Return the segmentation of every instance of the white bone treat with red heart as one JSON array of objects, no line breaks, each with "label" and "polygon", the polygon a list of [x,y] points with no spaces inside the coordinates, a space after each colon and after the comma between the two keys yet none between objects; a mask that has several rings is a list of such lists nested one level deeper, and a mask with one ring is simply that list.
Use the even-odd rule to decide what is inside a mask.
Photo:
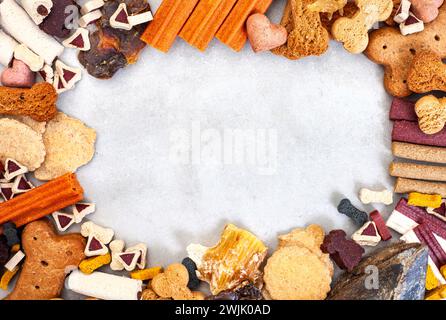
[{"label": "white bone treat with red heart", "polygon": [[0,62],[3,66],[8,67],[12,60],[14,55],[14,50],[15,48],[18,44],[13,38],[8,35],[2,30],[0,30]]},{"label": "white bone treat with red heart", "polygon": [[110,18],[110,26],[117,29],[130,30],[134,27],[130,24],[128,17],[129,17],[127,10],[126,4],[125,3],[121,3],[118,7],[117,9]]},{"label": "white bone treat with red heart", "polygon": [[49,15],[53,6],[53,4],[52,0],[19,0],[20,4],[34,22],[34,23],[38,25],[42,23],[45,18]]},{"label": "white bone treat with red heart", "polygon": [[0,5],[1,26],[5,31],[19,42],[25,45],[36,54],[43,58],[47,64],[51,65],[55,59],[63,53],[64,47],[56,40],[41,30],[39,28],[31,19],[25,11],[13,0],[4,0]]}]

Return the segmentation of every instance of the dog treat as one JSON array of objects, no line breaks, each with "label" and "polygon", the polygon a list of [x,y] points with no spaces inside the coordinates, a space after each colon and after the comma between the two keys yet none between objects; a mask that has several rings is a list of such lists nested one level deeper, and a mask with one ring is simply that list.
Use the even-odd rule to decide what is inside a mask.
[{"label": "dog treat", "polygon": [[417,17],[419,17],[423,22],[427,23],[431,22],[436,19],[439,13],[439,9],[442,5],[444,1],[445,0],[411,0],[412,7],[411,8]]},{"label": "dog treat", "polygon": [[76,6],[76,3],[72,0],[58,0],[53,2],[53,6],[50,13],[40,25],[40,29],[50,35],[58,38],[63,39],[67,38],[70,34],[71,30],[67,28],[66,23],[67,18],[69,17],[71,13],[70,6]]},{"label": "dog treat", "polygon": [[13,58],[14,54],[14,50],[15,48],[18,44],[14,39],[1,30],[0,31],[0,62],[4,67],[8,67]]},{"label": "dog treat", "polygon": [[424,23],[414,15],[411,13],[409,13],[409,16],[404,22],[400,23],[399,27],[402,35],[405,36],[423,31],[424,29]]},{"label": "dog treat", "polygon": [[418,117],[418,123],[421,131],[427,134],[434,134],[440,132],[444,127],[446,120],[446,98],[441,98],[439,99],[432,95],[427,95],[418,100],[415,106],[415,111]]},{"label": "dog treat", "polygon": [[171,265],[166,268],[164,272],[156,275],[151,282],[151,286],[154,292],[159,296],[163,298],[171,298],[174,300],[204,300],[204,295],[200,292],[194,292],[190,290],[187,286],[189,279],[189,275],[187,270],[185,266],[181,264],[177,263]]},{"label": "dog treat", "polygon": [[32,171],[39,167],[44,160],[45,154],[45,147],[43,143],[42,136],[26,125],[15,120],[5,118],[0,120],[0,135],[2,139],[0,146],[0,159],[4,164],[7,159],[15,159],[24,165],[30,170]]},{"label": "dog treat", "polygon": [[164,0],[156,12],[153,20],[142,35],[141,40],[155,48],[165,53],[167,53],[173,44],[177,35],[178,35],[184,25],[194,9],[199,0]]},{"label": "dog treat", "polygon": [[442,285],[431,292],[427,293],[425,299],[426,300],[444,300],[446,297],[446,285]]},{"label": "dog treat", "polygon": [[407,178],[422,180],[439,181],[446,181],[446,167],[428,165],[412,163],[392,162],[389,168],[389,173],[391,176]]},{"label": "dog treat", "polygon": [[102,227],[98,225],[91,221],[90,221],[83,223],[81,227],[81,232],[82,236],[87,237],[93,236],[94,237],[103,243],[106,244],[110,243],[113,238],[114,234],[114,233],[113,229],[107,228]]},{"label": "dog treat", "polygon": [[38,73],[44,81],[48,83],[53,84],[54,75],[54,71],[52,67],[48,65],[44,65],[44,66]]},{"label": "dog treat", "polygon": [[5,201],[7,201],[13,199],[15,195],[13,191],[12,190],[13,184],[11,183],[2,183],[4,184],[0,184],[0,193],[4,200]]},{"label": "dog treat", "polygon": [[44,65],[44,59],[34,53],[28,48],[25,45],[21,44],[17,46],[16,45],[14,52],[14,58],[23,62],[32,70],[30,71],[36,72],[42,69]]},{"label": "dog treat", "polygon": [[19,268],[16,269],[12,271],[8,270],[7,270],[4,272],[0,280],[0,289],[5,290],[5,291],[8,290],[8,286],[11,281],[18,272],[19,270]]},{"label": "dog treat", "polygon": [[2,85],[9,87],[18,88],[30,88],[34,85],[35,81],[35,75],[25,62],[20,61],[22,60],[13,59],[12,66],[3,70],[1,74],[1,81]]},{"label": "dog treat", "polygon": [[435,147],[418,145],[414,144],[399,142],[392,142],[392,151],[393,155],[397,157],[420,161],[439,163],[446,163],[446,148]]},{"label": "dog treat", "polygon": [[37,25],[41,24],[45,18],[49,15],[53,6],[53,1],[51,0],[20,0],[19,2],[20,4],[34,22]]},{"label": "dog treat", "polygon": [[397,120],[418,121],[418,118],[415,112],[415,103],[404,99],[394,97],[392,101],[391,108],[389,114],[389,119],[393,121]]},{"label": "dog treat", "polygon": [[261,275],[259,268],[267,253],[267,247],[256,237],[251,233],[245,230],[238,228],[234,225],[228,224],[223,231],[221,238],[218,244],[211,248],[206,247],[196,244],[192,244],[187,247],[188,256],[197,264],[197,275],[200,279],[209,283],[212,294],[217,294],[222,291],[236,288],[245,282],[251,282],[255,283]]},{"label": "dog treat", "polygon": [[89,0],[83,4],[80,11],[82,15],[84,15],[90,12],[94,11],[103,7],[105,3],[103,0]]},{"label": "dog treat", "polygon": [[395,184],[395,193],[401,193],[403,194],[412,192],[416,192],[428,194],[438,194],[441,196],[446,198],[446,183],[433,182],[429,182],[398,177]]},{"label": "dog treat", "polygon": [[64,232],[71,226],[75,223],[74,219],[74,215],[56,211],[57,212],[52,213],[52,216],[56,224],[56,226],[59,232]]},{"label": "dog treat", "polygon": [[287,40],[287,32],[284,26],[272,24],[269,19],[265,15],[261,14],[253,14],[248,18],[247,23],[247,32],[249,41],[254,52],[259,52],[271,50],[280,46],[284,44]]},{"label": "dog treat", "polygon": [[408,204],[413,206],[426,207],[437,208],[441,207],[442,199],[440,195],[435,195],[423,194],[416,192],[411,192],[408,197]]},{"label": "dog treat", "polygon": [[131,271],[135,270],[138,259],[140,258],[141,252],[137,250],[127,250],[124,252],[118,253],[116,254],[116,258],[126,271]]},{"label": "dog treat", "polygon": [[362,246],[376,246],[381,241],[381,237],[378,232],[377,228],[374,222],[370,221],[368,222],[367,222],[358,230],[352,235],[352,240]]},{"label": "dog treat", "polygon": [[10,181],[14,179],[19,176],[28,172],[28,168],[20,163],[12,159],[8,158],[3,162],[5,162],[4,169],[4,178],[9,181]]},{"label": "dog treat", "polygon": [[144,269],[146,264],[147,246],[142,243],[136,245],[128,248],[124,252],[125,245],[124,241],[120,240],[115,240],[110,243],[110,249],[112,253],[112,261],[110,266],[112,270],[117,271],[123,270],[132,271],[137,267],[140,269]]},{"label": "dog treat", "polygon": [[13,183],[12,190],[14,194],[19,194],[27,192],[33,188],[35,187],[26,179],[25,175],[21,175],[16,178],[15,178]]},{"label": "dog treat", "polygon": [[376,191],[370,190],[366,188],[362,188],[359,193],[359,197],[360,201],[364,204],[377,203],[381,203],[387,205],[389,205],[393,203],[393,192],[386,189],[380,191]]},{"label": "dog treat", "polygon": [[428,265],[426,273],[426,290],[430,291],[440,286],[440,282],[438,278],[437,278],[435,274],[432,270],[432,268]]},{"label": "dog treat", "polygon": [[88,163],[93,157],[95,148],[96,132],[92,129],[87,127],[80,121],[70,117],[60,112],[55,118],[48,123],[43,138],[47,154],[46,153],[45,161],[40,168],[35,171],[36,178],[40,180],[50,180],[63,174],[70,172],[74,172],[80,167]]},{"label": "dog treat", "polygon": [[77,270],[75,270],[68,276],[66,284],[67,289],[71,290],[77,293],[88,296],[104,300],[138,300],[138,296],[142,291],[142,281],[100,272],[94,272],[87,275]]},{"label": "dog treat", "polygon": [[179,34],[181,38],[191,45],[202,51],[205,51],[237,1],[238,0],[200,0]]},{"label": "dog treat", "polygon": [[76,203],[73,207],[73,214],[75,223],[80,223],[85,217],[86,216],[94,212],[95,212],[96,208],[95,204],[91,203],[81,202],[80,203]]},{"label": "dog treat", "polygon": [[69,206],[79,201],[83,198],[83,190],[76,178],[75,174],[67,174],[33,189],[25,193],[18,197],[0,204],[0,224],[10,221],[14,222],[18,228],[30,222]]},{"label": "dog treat", "polygon": [[342,199],[337,208],[338,212],[347,216],[353,220],[358,226],[362,226],[363,225],[368,221],[368,217],[367,213],[360,210],[353,206],[349,199]]},{"label": "dog treat", "polygon": [[87,29],[83,28],[78,28],[72,35],[62,42],[62,43],[65,47],[78,49],[82,51],[86,51],[90,50],[91,46],[89,38],[89,32]]},{"label": "dog treat", "polygon": [[423,51],[418,53],[414,58],[409,72],[407,81],[410,90],[419,93],[424,93],[435,90],[446,91],[446,65],[442,62],[442,58],[437,53],[429,51]]},{"label": "dog treat", "polygon": [[122,253],[124,250],[125,246],[125,242],[122,240],[113,240],[110,244],[109,246],[111,251],[112,259],[110,266],[111,269],[115,271],[120,271],[124,269],[124,267],[121,262],[118,258],[118,254]]},{"label": "dog treat", "polygon": [[89,235],[87,239],[87,243],[84,252],[87,257],[91,257],[103,255],[108,254],[109,250],[105,244],[101,241],[94,235]]},{"label": "dog treat", "polygon": [[11,259],[6,263],[4,267],[8,270],[12,272],[13,271],[18,267],[21,261],[25,258],[25,254],[20,250],[19,251],[15,253]]},{"label": "dog treat", "polygon": [[371,211],[370,216],[371,220],[375,223],[377,230],[383,241],[387,241],[391,239],[392,237],[391,233],[387,227],[385,222],[379,211],[376,210],[372,212]]},{"label": "dog treat", "polygon": [[94,272],[96,270],[105,265],[106,265],[110,264],[111,260],[111,256],[108,252],[107,254],[99,256],[89,258],[82,261],[79,265],[79,269],[82,273],[86,274],[90,274]]},{"label": "dog treat", "polygon": [[312,3],[307,6],[308,10],[315,12],[322,13],[334,14],[334,13],[343,9],[346,5],[348,1],[346,0],[316,0],[316,1]]},{"label": "dog treat", "polygon": [[60,60],[56,60],[55,65],[56,71],[60,78],[64,87],[65,88],[69,89],[73,88],[76,82],[80,81],[82,73],[81,69],[80,68],[76,68],[70,67],[65,64],[61,61]]},{"label": "dog treat", "polygon": [[[131,278],[134,279],[144,281],[153,279],[154,277],[162,272],[162,267],[153,267],[151,268],[133,271],[130,274]],[[190,286],[189,289],[191,289]]]},{"label": "dog treat", "polygon": [[244,46],[247,40],[246,22],[249,16],[255,13],[259,13],[264,14],[268,9],[272,2],[272,0],[239,0],[234,6],[226,19],[216,34],[217,39],[228,46],[235,51],[240,51]]},{"label": "dog treat", "polygon": [[445,147],[446,145],[446,128],[435,134],[428,135],[422,132],[416,122],[403,121],[395,121],[393,127],[392,136],[392,140],[395,141],[405,142],[417,144],[426,145]]},{"label": "dog treat", "polygon": [[399,97],[405,97],[411,94],[408,84],[408,76],[412,61],[416,53],[423,51],[432,51],[441,57],[446,59],[446,30],[444,26],[446,23],[446,6],[443,6],[437,19],[431,23],[427,24],[423,32],[405,36],[401,35],[400,31],[392,27],[383,27],[377,30],[372,31],[370,35],[369,45],[366,50],[365,53],[369,59],[376,63],[383,65],[385,69],[384,78],[384,84],[386,89],[391,95]]},{"label": "dog treat", "polygon": [[120,3],[118,7],[111,17],[110,20],[110,26],[117,29],[130,30],[132,29],[132,25],[129,23],[128,16],[127,7],[125,3]]},{"label": "dog treat", "polygon": [[61,77],[57,71],[54,71],[53,82],[53,86],[56,91],[56,92],[58,95],[70,89],[68,88],[66,88],[63,83]]},{"label": "dog treat", "polygon": [[446,200],[442,200],[440,206],[436,208],[431,207],[427,207],[426,210],[426,212],[446,222]]},{"label": "dog treat", "polygon": [[151,12],[152,11],[146,11],[141,13],[128,16],[128,20],[129,22],[133,27],[139,25],[144,24],[153,20],[153,16]]},{"label": "dog treat", "polygon": [[367,47],[369,40],[368,32],[375,23],[386,20],[392,12],[393,6],[392,0],[354,0],[359,9],[355,15],[351,18],[343,17],[336,20],[332,26],[331,33],[333,35],[334,39],[343,43],[345,49],[352,53],[362,53]]},{"label": "dog treat", "polygon": [[322,252],[330,254],[330,256],[333,260],[341,269],[346,270],[350,272],[359,264],[365,251],[362,247],[355,242],[351,240],[346,239],[346,233],[342,230],[333,230],[327,235],[326,235],[322,244],[321,247]]},{"label": "dog treat", "polygon": [[411,3],[409,0],[402,0],[393,18],[393,21],[399,24],[403,23],[404,22],[409,18]]},{"label": "dog treat", "polygon": [[197,267],[194,261],[188,257],[187,257],[183,259],[182,263],[186,268],[188,270],[189,276],[189,281],[187,287],[192,290],[197,289],[200,284],[200,280],[197,276],[196,270],[197,272]]},{"label": "dog treat", "polygon": [[62,45],[58,43],[55,39],[41,31],[37,25],[32,21],[24,10],[13,0],[4,0],[0,5],[1,25],[5,31],[18,41],[25,45],[36,54],[44,59],[44,60],[48,65],[52,64],[56,57],[61,55],[64,49]]},{"label": "dog treat", "polygon": [[288,38],[287,43],[271,51],[274,53],[293,60],[312,55],[319,56],[327,51],[329,42],[329,35],[327,30],[322,26],[319,13],[308,10],[307,6],[313,2],[312,0],[289,0],[285,8],[282,19],[281,25],[285,27],[288,33]]},{"label": "dog treat", "polygon": [[7,300],[44,300],[59,297],[63,288],[66,272],[71,268],[76,268],[84,257],[83,250],[85,243],[84,239],[78,234],[74,234],[58,236],[49,222],[45,220],[40,220],[28,224],[25,228],[22,235],[22,241],[23,247],[26,257],[23,267],[16,285],[13,291],[7,298]]},{"label": "dog treat", "polygon": [[128,247],[126,251],[132,252],[135,251],[140,253],[139,257],[137,260],[136,266],[140,269],[144,269],[146,267],[147,247],[144,243],[139,243],[129,248]]},{"label": "dog treat", "polygon": [[99,10],[95,10],[81,16],[81,17],[78,22],[80,27],[85,28],[89,25],[92,24],[97,21],[102,17],[102,12]]}]

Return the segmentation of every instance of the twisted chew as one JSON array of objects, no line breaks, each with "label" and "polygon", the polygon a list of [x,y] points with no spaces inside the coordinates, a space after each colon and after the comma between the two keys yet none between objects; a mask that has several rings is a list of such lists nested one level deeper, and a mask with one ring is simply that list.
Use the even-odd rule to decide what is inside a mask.
[{"label": "twisted chew", "polygon": [[35,120],[40,122],[44,121],[48,121],[55,117],[57,113],[56,104],[57,98],[57,94],[54,88],[51,84],[45,82],[36,84],[30,89],[18,88],[0,87],[0,114],[13,115],[19,115],[28,116]]},{"label": "twisted chew", "polygon": [[427,194],[438,194],[442,196],[442,197],[446,197],[446,183],[432,182],[423,181],[404,178],[399,177],[396,181],[394,189],[395,193],[399,193],[403,194],[413,192],[417,192]]},{"label": "twisted chew", "polygon": [[0,204],[0,224],[10,221],[14,222],[18,228],[28,223],[39,219],[47,215],[76,203],[83,199],[83,190],[75,175],[70,173],[62,176],[29,191],[13,199]]},{"label": "twisted chew", "polygon": [[389,168],[389,173],[391,176],[409,178],[422,180],[441,181],[446,181],[446,167],[439,166],[435,166],[420,164],[412,163],[392,162]]},{"label": "twisted chew", "polygon": [[184,25],[194,9],[199,0],[164,0],[158,9],[153,19],[141,37],[141,40],[155,48],[163,52],[167,53],[173,44],[177,35],[178,35]]},{"label": "twisted chew", "polygon": [[239,0],[235,5],[217,33],[216,36],[220,41],[236,51],[240,51],[244,46],[247,40],[246,21],[251,14],[256,13],[265,13],[271,4],[273,0]]},{"label": "twisted chew", "polygon": [[429,135],[422,132],[419,127],[417,122],[412,122],[403,120],[401,121],[395,121],[394,124],[392,134],[392,141],[397,141],[425,145],[444,147],[446,147],[446,129],[444,129],[438,133]]},{"label": "twisted chew", "polygon": [[439,163],[446,163],[446,148],[427,146],[418,145],[409,143],[399,142],[392,142],[392,152],[394,156],[402,158],[420,161]]}]

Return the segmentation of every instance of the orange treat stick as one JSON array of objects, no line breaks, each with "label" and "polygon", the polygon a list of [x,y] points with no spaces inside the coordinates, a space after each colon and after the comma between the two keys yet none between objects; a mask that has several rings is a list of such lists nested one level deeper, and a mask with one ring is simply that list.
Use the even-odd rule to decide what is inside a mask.
[{"label": "orange treat stick", "polygon": [[141,40],[155,48],[163,52],[167,53],[173,44],[177,36],[191,14],[199,0],[164,0],[156,12],[153,20],[149,24],[145,31],[141,36]]},{"label": "orange treat stick", "polygon": [[14,222],[18,228],[19,227],[76,203],[83,199],[83,190],[77,179],[75,174],[70,173],[64,175],[49,182],[33,189],[13,199],[0,204],[0,224],[10,221]]},{"label": "orange treat stick", "polygon": [[238,0],[201,0],[184,26],[179,35],[183,39],[191,45],[202,51],[205,51],[219,29],[235,4]]},{"label": "orange treat stick", "polygon": [[260,13],[264,14],[268,9],[272,2],[272,0],[239,0],[232,10],[227,18],[217,33],[216,36],[219,40],[237,52],[243,48],[247,40],[246,22],[249,16],[255,13]]}]

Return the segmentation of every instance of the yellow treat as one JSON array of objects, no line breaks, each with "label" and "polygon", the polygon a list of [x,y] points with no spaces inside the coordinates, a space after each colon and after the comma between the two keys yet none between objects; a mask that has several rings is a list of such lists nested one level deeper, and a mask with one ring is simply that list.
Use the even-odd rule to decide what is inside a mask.
[{"label": "yellow treat", "polygon": [[12,246],[11,249],[11,253],[17,253],[20,249],[21,248],[20,244],[16,244]]},{"label": "yellow treat", "polygon": [[134,271],[130,273],[131,278],[138,280],[142,280],[142,281],[146,280],[150,280],[154,278],[157,274],[161,273],[162,269],[162,267],[152,267],[154,268],[150,268]]},{"label": "yellow treat", "polygon": [[439,280],[437,278],[433,272],[430,266],[428,266],[426,276],[426,290],[430,291],[438,287],[440,284]]},{"label": "yellow treat", "polygon": [[79,267],[80,271],[86,274],[90,274],[92,273],[99,268],[105,265],[110,264],[111,260],[111,256],[108,252],[106,255],[103,255],[90,258],[83,260],[79,265]]},{"label": "yellow treat", "polygon": [[443,285],[439,287],[426,295],[425,300],[442,300],[446,298],[446,285]]},{"label": "yellow treat", "polygon": [[0,289],[5,290],[7,290],[9,284],[12,279],[16,274],[18,272],[19,268],[16,268],[12,271],[8,271],[10,270],[5,269],[5,271],[1,278],[0,283]]},{"label": "yellow treat", "polygon": [[441,205],[442,201],[442,197],[439,195],[434,195],[424,194],[416,192],[411,192],[409,195],[408,199],[408,203],[409,205],[422,207],[439,208]]},{"label": "yellow treat", "polygon": [[445,265],[440,268],[440,272],[445,279],[446,279],[446,265]]}]

